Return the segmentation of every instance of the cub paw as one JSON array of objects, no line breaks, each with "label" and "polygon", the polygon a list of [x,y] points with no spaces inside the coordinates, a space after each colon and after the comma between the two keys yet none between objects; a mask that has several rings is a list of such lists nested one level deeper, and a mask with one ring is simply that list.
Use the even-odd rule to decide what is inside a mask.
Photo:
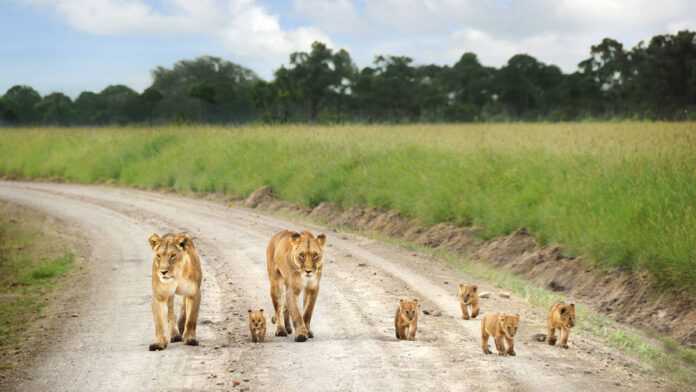
[{"label": "cub paw", "polygon": [[284,337],[288,335],[285,329],[277,329],[275,333],[275,336],[282,337]]},{"label": "cub paw", "polygon": [[565,349],[567,349],[570,347],[566,344],[562,344],[564,345],[559,346]]},{"label": "cub paw", "polygon": [[507,355],[513,356],[516,356],[516,352],[514,351],[509,351],[508,350]]},{"label": "cub paw", "polygon": [[175,335],[171,337],[170,342],[172,343],[181,342],[182,340],[182,336],[180,335]]},{"label": "cub paw", "polygon": [[555,337],[548,337],[548,344],[551,345],[555,345],[557,340],[557,338]]}]

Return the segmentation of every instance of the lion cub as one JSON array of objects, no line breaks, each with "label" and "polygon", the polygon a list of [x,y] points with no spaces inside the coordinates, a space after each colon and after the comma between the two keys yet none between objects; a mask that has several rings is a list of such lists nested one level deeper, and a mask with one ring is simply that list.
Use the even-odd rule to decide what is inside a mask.
[{"label": "lion cub", "polygon": [[255,311],[248,309],[249,319],[249,327],[251,335],[251,340],[255,343],[264,342],[266,334],[266,321],[263,308]]},{"label": "lion cub", "polygon": [[417,299],[410,300],[400,299],[399,305],[396,311],[395,318],[395,324],[396,338],[400,340],[415,340],[417,328],[418,314],[420,310],[420,305]]},{"label": "lion cub", "polygon": [[[514,337],[517,331],[520,317],[518,314],[512,315],[494,313],[492,314],[486,314],[483,318],[481,323],[482,347],[484,354],[491,354],[488,344],[489,336],[493,337],[495,342],[496,348],[499,355],[508,355],[515,356],[514,345]],[[505,346],[504,339],[507,344],[507,350]]]},{"label": "lion cub", "polygon": [[462,313],[462,317],[464,320],[473,319],[477,317],[479,313],[479,303],[478,288],[476,285],[472,285],[460,284],[458,290],[458,295],[460,303]]},{"label": "lion cub", "polygon": [[569,348],[567,344],[569,336],[570,330],[575,324],[576,313],[574,304],[567,304],[560,302],[553,305],[550,309],[547,322],[548,330],[548,343],[555,346],[556,340],[555,331],[558,329],[560,333],[560,346],[565,349]]}]

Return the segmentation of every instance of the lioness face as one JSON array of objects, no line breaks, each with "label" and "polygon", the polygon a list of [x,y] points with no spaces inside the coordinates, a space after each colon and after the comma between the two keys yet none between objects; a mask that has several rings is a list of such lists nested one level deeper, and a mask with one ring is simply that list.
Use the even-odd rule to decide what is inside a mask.
[{"label": "lioness face", "polygon": [[574,327],[575,323],[576,314],[575,309],[575,304],[570,304],[568,305],[563,305],[560,309],[560,314],[564,324],[568,327]]},{"label": "lioness face", "polygon": [[477,286],[475,285],[470,285],[460,284],[458,294],[461,300],[465,303],[469,303],[470,301],[477,291]]},{"label": "lioness face", "polygon": [[314,278],[319,271],[320,273],[323,263],[323,249],[326,241],[326,237],[323,233],[315,237],[310,232],[305,232],[301,234],[297,233],[292,233],[292,248],[291,257],[293,262],[300,273],[307,278]]},{"label": "lioness face", "polygon": [[192,240],[188,235],[181,233],[179,234],[167,234],[162,237],[156,234],[151,235],[149,239],[150,244],[154,252],[154,261],[156,270],[160,281],[167,284],[180,275],[181,270],[182,260],[185,254],[186,247],[190,245]]},{"label": "lioness face", "polygon": [[419,304],[418,299],[409,300],[401,299],[399,304],[401,313],[409,320],[414,320],[418,314]]},{"label": "lioness face", "polygon": [[500,326],[503,331],[510,337],[514,337],[517,331],[519,322],[519,315],[500,315]]}]

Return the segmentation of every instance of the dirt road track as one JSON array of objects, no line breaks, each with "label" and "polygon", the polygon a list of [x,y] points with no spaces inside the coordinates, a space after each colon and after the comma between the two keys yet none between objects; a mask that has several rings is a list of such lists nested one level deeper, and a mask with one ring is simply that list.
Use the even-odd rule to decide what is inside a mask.
[{"label": "dirt road track", "polygon": [[[569,351],[530,341],[531,334],[542,331],[542,317],[518,299],[491,298],[482,302],[483,313],[493,310],[519,312],[524,320],[517,341],[517,357],[484,356],[480,349],[480,321],[461,321],[455,294],[457,281],[474,281],[437,261],[354,235],[343,234],[310,225],[310,229],[328,234],[327,260],[313,325],[316,338],[307,343],[294,343],[291,338],[270,338],[266,344],[249,344],[245,311],[250,307],[271,308],[265,271],[264,249],[271,234],[283,228],[301,229],[305,226],[258,214],[252,210],[229,208],[214,202],[119,188],[55,184],[0,182],[0,198],[37,208],[83,227],[91,243],[89,295],[77,308],[78,317],[70,319],[54,343],[38,361],[30,379],[16,387],[20,390],[101,390],[217,390],[390,391],[394,390],[473,391],[483,390],[564,391],[654,390],[660,386],[646,374],[639,374],[630,363],[589,339],[578,339]],[[177,230],[193,233],[204,263],[203,305],[199,325],[200,348],[173,344],[164,352],[147,352],[153,333],[149,281],[151,253],[146,238],[151,233]],[[417,342],[398,342],[394,339],[393,315],[399,296],[420,297],[425,309],[442,312],[440,316],[421,315]]]}]

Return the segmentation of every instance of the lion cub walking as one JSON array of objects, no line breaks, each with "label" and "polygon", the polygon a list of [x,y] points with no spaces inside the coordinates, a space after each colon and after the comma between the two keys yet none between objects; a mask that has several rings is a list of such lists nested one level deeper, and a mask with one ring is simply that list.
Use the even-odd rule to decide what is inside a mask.
[{"label": "lion cub walking", "polygon": [[567,344],[569,336],[570,330],[575,324],[576,313],[574,304],[567,304],[560,302],[553,305],[550,309],[547,322],[548,330],[548,343],[554,346],[557,340],[555,333],[558,329],[560,333],[560,346],[565,349],[569,348]]},{"label": "lion cub walking", "polygon": [[[161,350],[165,349],[170,341],[175,342],[182,341],[182,335],[185,344],[195,346],[199,344],[196,338],[196,328],[201,298],[201,289],[202,273],[200,260],[191,238],[185,233],[167,234],[161,237],[157,234],[152,234],[149,238],[149,242],[154,254],[152,265],[152,286],[153,292],[152,311],[155,327],[155,342],[148,347],[150,351]],[[175,321],[174,302],[175,293],[184,297],[177,325]]]},{"label": "lion cub walking", "polygon": [[263,308],[255,311],[250,309],[248,310],[249,318],[249,327],[251,335],[251,340],[255,343],[264,342],[266,334],[266,321]]},{"label": "lion cub walking", "polygon": [[420,305],[417,299],[410,300],[400,299],[399,305],[396,311],[395,318],[395,334],[397,339],[402,340],[415,340],[417,328],[418,316],[420,308]]},{"label": "lion cub walking", "polygon": [[[508,355],[515,356],[514,345],[514,337],[517,331],[520,317],[518,314],[512,315],[494,313],[492,314],[486,314],[483,318],[481,323],[482,347],[484,354],[491,354],[488,343],[490,335],[494,338],[496,348],[499,355]],[[506,348],[504,343],[508,343]]]},{"label": "lion cub walking", "polygon": [[473,319],[477,317],[479,313],[479,303],[478,288],[476,285],[472,285],[460,284],[458,290],[458,295],[460,303],[462,314],[462,318],[465,320]]}]

